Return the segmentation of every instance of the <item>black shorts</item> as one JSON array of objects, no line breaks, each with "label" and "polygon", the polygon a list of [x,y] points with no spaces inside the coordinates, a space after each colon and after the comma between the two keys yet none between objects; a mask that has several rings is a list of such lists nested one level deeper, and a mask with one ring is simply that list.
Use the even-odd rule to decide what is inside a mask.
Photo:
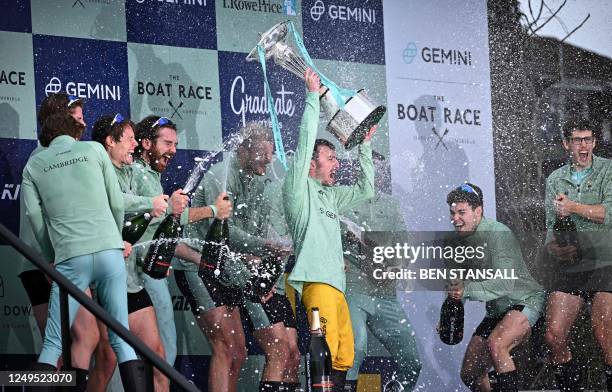
[{"label": "black shorts", "polygon": [[561,292],[572,295],[577,296],[583,299],[585,302],[590,303],[592,302],[593,298],[598,292],[611,293],[612,293],[612,291],[596,291],[576,290],[572,290],[568,291],[561,291]]},{"label": "black shorts", "polygon": [[49,302],[51,290],[51,285],[47,280],[43,272],[37,269],[22,272],[19,276],[28,296],[32,306],[35,306],[45,304]]},{"label": "black shorts", "polygon": [[524,309],[524,305],[515,305],[510,308],[503,314],[497,317],[485,317],[475,330],[473,336],[478,336],[487,339],[496,327],[509,312],[515,310],[520,312]]},{"label": "black shorts", "polygon": [[[234,307],[239,306],[244,302],[244,296],[241,290],[233,287],[223,286],[214,274],[212,270],[203,269],[197,273],[215,306],[215,307],[228,306]],[[179,289],[189,303],[192,313],[196,316],[201,313],[202,307],[198,303],[190,286],[184,271],[174,271],[174,278]]]},{"label": "black shorts", "polygon": [[151,299],[146,289],[143,289],[136,293],[127,293],[128,313],[129,314],[133,313],[139,310],[144,309],[148,307],[153,306]]},{"label": "black shorts", "polygon": [[274,293],[272,297],[266,302],[262,304],[264,310],[272,325],[281,322],[283,322],[286,328],[292,328],[297,329],[297,322],[290,303],[288,299],[285,295]]}]

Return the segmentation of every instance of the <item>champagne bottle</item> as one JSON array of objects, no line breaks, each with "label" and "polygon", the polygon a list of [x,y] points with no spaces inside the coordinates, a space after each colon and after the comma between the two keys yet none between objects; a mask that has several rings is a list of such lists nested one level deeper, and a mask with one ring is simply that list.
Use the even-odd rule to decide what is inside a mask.
[{"label": "champagne bottle", "polygon": [[463,303],[459,300],[452,299],[451,297],[447,297],[442,306],[440,316],[440,321],[439,332],[441,340],[448,345],[455,345],[462,341],[464,330],[464,308]]},{"label": "champagne bottle", "polygon": [[142,264],[143,271],[155,279],[162,279],[166,277],[177,245],[181,230],[180,222],[180,218],[170,214],[160,224],[155,233],[151,244]]},{"label": "champagne bottle", "polygon": [[321,329],[319,314],[319,308],[312,308],[311,325],[311,336],[309,350],[306,356],[306,375],[308,392],[331,392],[333,385],[331,382],[331,375],[332,367],[331,354],[327,343]]},{"label": "champagne bottle", "polygon": [[270,292],[276,283],[280,275],[284,272],[281,264],[277,257],[271,255],[267,255],[262,257],[261,261],[253,271],[251,276],[247,282],[244,291],[247,297],[254,302],[260,302],[261,298]]},{"label": "champagne bottle", "polygon": [[133,245],[140,239],[145,232],[151,220],[151,215],[147,212],[135,216],[125,221],[122,231],[122,236],[123,240]]},{"label": "champagne bottle", "polygon": [[574,246],[576,249],[576,254],[573,258],[572,262],[576,262],[580,260],[580,246],[578,238],[577,229],[575,224],[570,215],[564,217],[557,217],[553,227],[553,234],[556,241],[559,246],[563,247],[570,246]]},{"label": "champagne bottle", "polygon": [[214,219],[207,233],[201,254],[200,270],[200,274],[213,273],[215,277],[219,277],[224,268],[226,253],[225,249],[229,241],[229,231],[228,222],[225,220]]}]

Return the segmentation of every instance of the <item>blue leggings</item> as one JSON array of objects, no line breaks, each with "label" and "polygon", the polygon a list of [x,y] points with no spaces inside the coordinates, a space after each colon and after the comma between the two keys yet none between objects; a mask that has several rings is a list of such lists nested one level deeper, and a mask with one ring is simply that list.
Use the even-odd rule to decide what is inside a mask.
[{"label": "blue leggings", "polygon": [[347,297],[355,341],[355,359],[354,366],[348,371],[347,380],[357,380],[359,368],[367,353],[367,329],[371,332],[383,345],[389,352],[399,368],[399,374],[396,374],[396,378],[407,391],[412,391],[416,384],[421,368],[421,364],[414,334],[410,323],[408,319],[396,298],[384,298],[350,293]]},{"label": "blue leggings", "polygon": [[[62,274],[83,291],[92,283],[96,282],[96,292],[100,302],[105,309],[126,328],[128,328],[127,289],[125,263],[120,249],[111,249],[68,259],[55,265],[56,270]],[[62,353],[61,338],[59,288],[56,283],[53,283],[49,304],[49,313],[42,350],[37,362],[45,363],[55,366]],[[131,360],[137,359],[135,351],[122,339],[109,329],[109,338],[110,344],[117,357],[119,363]],[[70,326],[73,323],[80,305],[75,299],[69,296],[69,316]]]}]

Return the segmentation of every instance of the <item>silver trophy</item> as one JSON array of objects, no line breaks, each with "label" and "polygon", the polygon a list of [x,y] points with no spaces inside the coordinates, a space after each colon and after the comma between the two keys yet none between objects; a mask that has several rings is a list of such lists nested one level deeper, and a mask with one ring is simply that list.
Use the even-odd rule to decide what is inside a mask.
[{"label": "silver trophy", "polygon": [[[370,99],[363,89],[358,90],[355,95],[345,100],[342,108],[328,87],[324,85],[325,89],[320,95],[320,103],[322,109],[329,119],[327,130],[335,136],[347,149],[351,149],[362,142],[369,129],[380,121],[386,111],[386,107],[375,103]],[[289,31],[287,22],[282,22],[275,25],[262,35],[258,43],[247,57],[247,61],[258,61],[258,45],[263,48],[266,60],[272,58],[275,63],[303,79],[305,71],[309,66],[300,54],[300,51],[290,46],[286,39]]]}]

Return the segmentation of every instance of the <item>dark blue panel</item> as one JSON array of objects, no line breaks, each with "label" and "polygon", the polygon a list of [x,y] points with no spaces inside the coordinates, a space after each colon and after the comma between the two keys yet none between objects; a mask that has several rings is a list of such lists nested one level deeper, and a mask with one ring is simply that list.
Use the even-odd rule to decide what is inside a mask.
[{"label": "dark blue panel", "polygon": [[0,30],[6,31],[21,32],[28,33],[32,31],[31,22],[31,13],[30,0],[11,0],[2,2],[2,12],[0,12]]},{"label": "dark blue panel", "polygon": [[140,0],[127,0],[126,7],[127,37],[129,42],[133,42],[172,46],[209,49],[217,49],[215,2],[208,0],[194,0],[175,2]]},{"label": "dark blue panel", "polygon": [[[244,53],[218,52],[219,60],[221,111],[224,142],[246,122],[253,121],[263,121],[269,123],[270,119],[265,98],[263,73],[260,64],[256,62],[246,62]],[[305,92],[304,81],[291,73],[273,64],[268,61],[268,77],[277,112],[286,151],[295,149],[297,142],[297,135],[304,106]]]},{"label": "dark blue panel", "polygon": [[314,58],[374,64],[385,64],[384,45],[383,11],[382,0],[304,0],[302,3],[304,43],[310,55]]},{"label": "dark blue panel", "polygon": [[99,41],[95,40],[38,35],[33,36],[36,97],[37,108],[48,94],[62,91],[86,99],[84,111],[88,129],[82,139],[90,139],[90,128],[98,117],[105,114],[123,113],[127,118],[129,114],[129,80],[127,62],[127,44],[123,42]]},{"label": "dark blue panel", "polygon": [[10,139],[0,138],[0,222],[6,226],[15,234],[19,235],[19,195],[23,169],[32,151],[36,148],[37,140],[30,140]]}]

